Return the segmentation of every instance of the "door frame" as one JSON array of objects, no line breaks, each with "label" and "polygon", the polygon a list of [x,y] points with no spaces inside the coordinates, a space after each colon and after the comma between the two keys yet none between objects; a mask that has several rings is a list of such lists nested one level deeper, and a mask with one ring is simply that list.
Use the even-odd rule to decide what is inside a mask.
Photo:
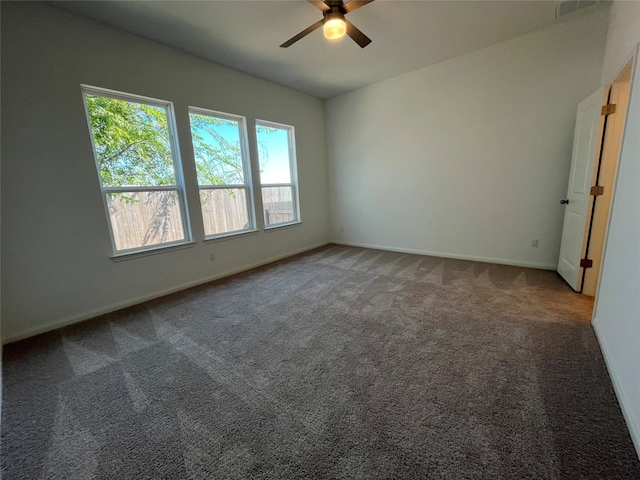
[{"label": "door frame", "polygon": [[593,261],[591,268],[582,268],[582,276],[580,293],[596,297],[608,229],[612,202],[615,189],[622,138],[626,121],[628,103],[630,92],[630,83],[634,70],[636,58],[635,53],[624,66],[608,89],[606,104],[616,102],[616,112],[605,117],[601,134],[600,152],[594,166],[592,185],[601,186],[605,189],[602,195],[593,196],[590,202],[590,219],[585,228],[583,247],[584,254],[582,258],[587,258]]}]

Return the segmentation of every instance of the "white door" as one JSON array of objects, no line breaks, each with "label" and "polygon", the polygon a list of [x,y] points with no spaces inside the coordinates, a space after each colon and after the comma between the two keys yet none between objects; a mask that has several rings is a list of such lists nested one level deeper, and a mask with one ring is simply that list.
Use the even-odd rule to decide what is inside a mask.
[{"label": "white door", "polygon": [[594,166],[599,159],[600,149],[602,138],[602,129],[604,116],[601,115],[601,108],[606,102],[604,88],[599,90],[580,103],[578,107],[568,188],[566,198],[562,200],[565,208],[564,221],[558,266],[558,272],[574,290],[580,291],[582,286],[582,276],[583,270],[580,265],[580,261],[585,251],[592,206],[590,191],[594,176]]}]

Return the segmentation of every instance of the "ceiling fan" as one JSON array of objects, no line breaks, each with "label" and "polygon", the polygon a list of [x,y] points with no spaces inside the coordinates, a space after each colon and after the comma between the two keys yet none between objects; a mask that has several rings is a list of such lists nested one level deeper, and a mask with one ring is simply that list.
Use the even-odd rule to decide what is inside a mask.
[{"label": "ceiling fan", "polygon": [[352,38],[362,49],[372,41],[350,22],[345,19],[345,15],[373,1],[374,0],[351,0],[346,3],[342,0],[306,0],[312,4],[323,12],[323,18],[284,43],[279,47],[286,48],[320,27],[323,26],[324,36],[330,40],[336,40],[342,38],[345,34]]}]

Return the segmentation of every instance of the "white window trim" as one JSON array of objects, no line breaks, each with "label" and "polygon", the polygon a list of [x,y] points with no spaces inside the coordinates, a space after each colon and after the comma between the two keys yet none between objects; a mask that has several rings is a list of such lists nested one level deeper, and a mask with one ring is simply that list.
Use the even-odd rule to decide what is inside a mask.
[{"label": "white window trim", "polygon": [[170,242],[150,247],[144,250],[123,250],[115,254],[110,257],[112,261],[117,262],[162,253],[169,251],[188,248],[193,246],[198,242],[182,240],[183,241]]},{"label": "white window trim", "polygon": [[[279,184],[267,183],[263,184],[260,178],[260,188],[279,187],[292,187],[292,192],[293,209],[295,217],[293,221],[274,224],[266,225],[266,219],[263,218],[264,226],[265,231],[276,228],[298,224],[302,223],[299,205],[299,193],[298,182],[297,161],[295,135],[295,127],[293,126],[265,120],[255,119],[256,135],[257,142],[257,130],[258,126],[271,127],[288,131],[288,149],[289,153],[290,183],[277,183]],[[264,211],[260,213],[264,216]],[[258,168],[259,166],[259,158],[258,160]]]},{"label": "white window trim", "polygon": [[[246,199],[249,227],[245,229],[207,235],[205,231],[204,240],[206,241],[236,236],[254,232],[257,232],[256,223],[255,203],[254,196],[250,153],[248,141],[247,126],[247,122],[246,117],[198,107],[188,106],[188,114],[193,113],[227,120],[237,122],[240,138],[240,146],[243,169],[244,180],[244,184],[204,185],[198,184],[199,191],[205,189],[213,190],[218,189],[247,189]],[[193,141],[191,129],[191,123],[189,117],[189,129],[191,144],[193,149]],[[204,222],[204,211],[200,205],[201,214]],[[196,162],[194,153],[194,164]]]},{"label": "white window trim", "polygon": [[[128,256],[138,256],[145,253],[157,253],[164,249],[174,250],[177,246],[193,244],[192,234],[189,216],[184,178],[175,119],[175,110],[172,102],[88,85],[81,84],[81,91],[90,140],[93,152],[97,175],[101,191],[102,199],[112,247],[112,259],[122,259]],[[100,166],[96,153],[91,122],[86,101],[86,95],[102,96],[135,103],[142,103],[166,109],[167,125],[175,175],[176,185],[164,186],[138,186],[104,187],[102,179]],[[117,249],[115,238],[107,201],[107,193],[150,191],[166,191],[173,190],[177,191],[184,236],[181,240],[122,250]]]}]

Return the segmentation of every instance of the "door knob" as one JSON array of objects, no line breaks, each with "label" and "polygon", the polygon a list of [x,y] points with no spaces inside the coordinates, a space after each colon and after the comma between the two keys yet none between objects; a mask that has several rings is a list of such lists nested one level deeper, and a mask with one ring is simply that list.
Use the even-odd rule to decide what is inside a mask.
[{"label": "door knob", "polygon": [[564,199],[559,202],[562,204],[569,204],[569,199]]}]

